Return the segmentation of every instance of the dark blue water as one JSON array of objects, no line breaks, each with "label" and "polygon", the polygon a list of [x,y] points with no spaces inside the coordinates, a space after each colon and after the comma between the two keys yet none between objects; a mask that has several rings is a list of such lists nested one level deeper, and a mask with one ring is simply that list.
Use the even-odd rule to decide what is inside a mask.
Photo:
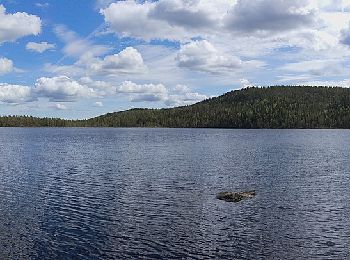
[{"label": "dark blue water", "polygon": [[[204,129],[46,129],[0,128],[0,259],[115,259],[150,258],[171,259],[175,258],[214,259],[350,259],[350,130],[226,130]],[[228,203],[216,199],[215,195],[222,190],[238,191],[256,189],[257,194],[255,198],[237,203]]]}]

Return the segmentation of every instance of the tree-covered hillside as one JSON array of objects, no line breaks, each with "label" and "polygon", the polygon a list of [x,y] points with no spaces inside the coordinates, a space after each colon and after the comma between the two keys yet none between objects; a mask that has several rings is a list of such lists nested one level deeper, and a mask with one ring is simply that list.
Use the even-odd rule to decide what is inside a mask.
[{"label": "tree-covered hillside", "polygon": [[109,127],[185,127],[240,128],[350,128],[350,89],[337,87],[286,86],[272,86],[274,87],[258,88],[253,87],[230,92],[218,97],[206,100],[190,106],[164,109],[136,109],[108,114],[86,120],[68,121],[57,119],[37,119],[29,117],[14,117],[0,118],[0,126],[86,126]]},{"label": "tree-covered hillside", "polygon": [[189,106],[167,109],[135,109],[127,111],[107,114],[87,121],[87,125],[97,126],[156,127],[208,127],[231,128],[350,128],[350,89],[337,87],[332,88],[326,87],[284,86],[275,86],[264,88],[247,88],[230,92],[218,97],[206,100],[202,102]]}]

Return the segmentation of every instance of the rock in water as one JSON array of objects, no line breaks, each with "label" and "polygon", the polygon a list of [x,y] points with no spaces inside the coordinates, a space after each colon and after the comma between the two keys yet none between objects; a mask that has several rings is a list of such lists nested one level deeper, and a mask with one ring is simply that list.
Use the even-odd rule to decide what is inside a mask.
[{"label": "rock in water", "polygon": [[238,202],[244,199],[246,199],[254,197],[256,194],[255,190],[251,191],[241,192],[220,192],[216,197],[217,199],[222,200],[229,202]]}]

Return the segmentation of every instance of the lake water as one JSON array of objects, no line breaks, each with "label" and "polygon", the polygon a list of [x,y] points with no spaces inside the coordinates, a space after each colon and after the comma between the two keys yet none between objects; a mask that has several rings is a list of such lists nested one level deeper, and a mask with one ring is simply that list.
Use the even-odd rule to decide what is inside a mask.
[{"label": "lake water", "polygon": [[[36,128],[0,128],[0,259],[118,259],[147,258],[172,259],[177,258],[214,259],[350,259],[350,130],[229,130],[207,129],[156,129]],[[258,192],[255,198],[237,203],[228,203],[214,198],[219,191],[241,191],[254,189]]]}]

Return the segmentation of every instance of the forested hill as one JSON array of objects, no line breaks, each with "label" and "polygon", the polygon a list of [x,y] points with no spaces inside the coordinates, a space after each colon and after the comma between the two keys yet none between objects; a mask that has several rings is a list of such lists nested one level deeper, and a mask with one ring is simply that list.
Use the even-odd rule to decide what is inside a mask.
[{"label": "forested hill", "polygon": [[57,119],[40,119],[29,117],[0,117],[0,126],[85,126],[108,127],[188,127],[219,128],[350,128],[350,89],[337,87],[286,86],[272,86],[274,87],[257,88],[253,87],[229,92],[221,96],[209,99],[190,106],[179,107],[166,109],[132,109],[127,111],[111,113],[86,120],[69,121]]}]

